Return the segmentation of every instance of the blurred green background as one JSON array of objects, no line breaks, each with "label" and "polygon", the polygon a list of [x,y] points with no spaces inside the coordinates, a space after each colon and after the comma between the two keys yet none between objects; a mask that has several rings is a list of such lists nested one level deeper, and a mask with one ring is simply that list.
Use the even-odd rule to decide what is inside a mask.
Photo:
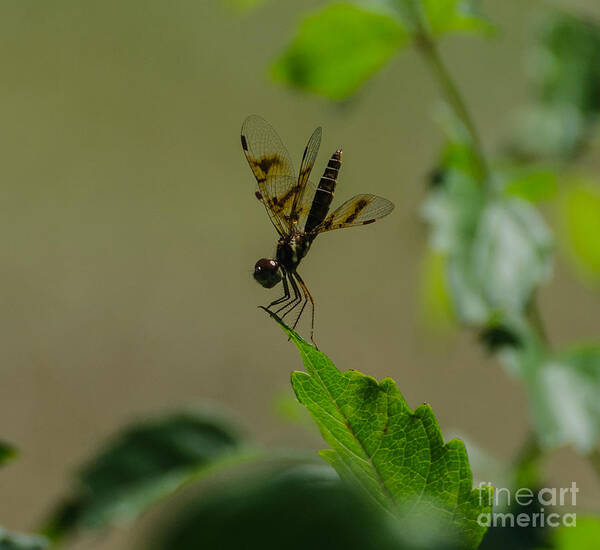
[{"label": "blurred green background", "polygon": [[[500,458],[510,458],[530,426],[523,390],[477,345],[475,333],[434,328],[424,313],[422,291],[427,234],[418,210],[425,194],[425,181],[443,142],[432,115],[438,92],[425,67],[411,50],[392,60],[354,99],[338,106],[270,83],[266,69],[289,41],[300,16],[319,1],[273,2],[243,13],[222,2],[4,1],[0,6],[0,54],[3,78],[0,96],[2,167],[1,266],[0,435],[18,446],[23,456],[0,475],[0,518],[5,527],[29,531],[67,487],[74,469],[120,426],[135,419],[200,402],[211,402],[230,412],[256,440],[268,444],[316,449],[323,445],[315,433],[281,419],[275,402],[290,393],[289,372],[300,367],[298,353],[257,306],[277,297],[251,280],[255,260],[273,254],[276,237],[261,206],[253,196],[254,182],[239,145],[239,128],[246,115],[260,113],[276,127],[297,165],[306,140],[316,125],[324,126],[324,138],[315,172],[321,172],[331,151],[343,146],[344,164],[336,197],[340,201],[362,191],[383,195],[397,204],[392,216],[368,228],[331,233],[318,238],[301,271],[317,301],[317,340],[341,369],[357,368],[377,377],[393,376],[411,407],[427,400],[433,407],[444,432],[459,433]],[[442,52],[462,87],[488,148],[498,147],[507,134],[510,111],[528,102],[527,58],[542,5],[509,0],[484,2],[485,11],[500,29],[495,39],[453,38],[443,41]],[[540,293],[541,312],[555,346],[598,338],[600,289],[582,282],[565,248],[560,246],[553,280]],[[580,488],[579,510],[599,512],[600,487],[588,464],[567,449],[556,453],[549,462],[549,486],[567,487],[575,480]],[[131,548],[136,526],[78,546],[82,548]],[[600,18],[600,7],[595,0],[553,2]],[[588,153],[578,163],[589,172],[600,174],[600,154]],[[558,208],[550,202],[543,211],[548,224],[560,234]]]}]

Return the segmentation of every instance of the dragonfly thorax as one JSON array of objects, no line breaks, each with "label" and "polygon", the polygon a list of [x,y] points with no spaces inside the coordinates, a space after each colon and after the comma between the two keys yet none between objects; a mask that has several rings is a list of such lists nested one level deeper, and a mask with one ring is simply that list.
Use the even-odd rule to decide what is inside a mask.
[{"label": "dragonfly thorax", "polygon": [[307,253],[310,247],[310,241],[306,235],[302,233],[295,233],[289,237],[285,237],[280,240],[277,246],[276,257],[280,265],[287,271],[294,271],[302,259]]}]

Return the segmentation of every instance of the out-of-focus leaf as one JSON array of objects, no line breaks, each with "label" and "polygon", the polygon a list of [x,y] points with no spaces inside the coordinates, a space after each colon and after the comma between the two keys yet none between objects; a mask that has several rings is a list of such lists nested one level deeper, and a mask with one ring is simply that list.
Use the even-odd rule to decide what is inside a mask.
[{"label": "out-of-focus leaf", "polygon": [[269,478],[257,477],[224,487],[210,495],[187,501],[184,509],[171,524],[163,527],[162,532],[150,547],[156,550],[195,550],[199,548],[216,548],[231,550],[259,548],[263,550],[304,550],[308,549],[347,550],[459,550],[445,535],[435,538],[435,513],[431,517],[431,522],[425,528],[406,525],[402,529],[388,516],[364,500],[362,496],[340,481],[334,471],[327,467],[304,466],[273,474]]},{"label": "out-of-focus leaf", "polygon": [[450,32],[489,32],[492,27],[479,11],[477,0],[423,0],[419,5],[412,0],[359,0],[353,3],[345,2],[330,5],[306,17],[300,26],[297,35],[285,52],[271,67],[271,75],[276,80],[303,90],[319,94],[334,100],[341,100],[352,94],[423,27],[434,36]]},{"label": "out-of-focus leaf", "polygon": [[422,279],[422,293],[423,313],[426,321],[436,327],[441,327],[449,325],[455,320],[454,312],[447,281],[446,272],[446,259],[442,254],[431,252],[426,256]]},{"label": "out-of-focus leaf", "polygon": [[424,207],[424,216],[431,225],[431,240],[433,248],[447,255],[449,281],[455,307],[461,321],[478,325],[486,324],[491,317],[498,312],[510,316],[520,316],[533,291],[550,276],[553,252],[553,242],[550,232],[535,209],[525,201],[482,188],[470,178],[459,172],[448,170],[444,185],[432,191]]},{"label": "out-of-focus leaf", "polygon": [[553,239],[545,224],[535,209],[525,202],[518,199],[497,198],[489,201],[482,213],[473,244],[470,269],[478,283],[486,301],[492,309],[520,316],[535,289],[549,278],[551,271],[553,251]]},{"label": "out-of-focus leaf", "polygon": [[519,348],[522,344],[520,336],[513,330],[507,326],[501,323],[494,323],[492,322],[479,333],[480,340],[490,353],[493,353],[499,350],[507,347],[514,348]]},{"label": "out-of-focus leaf", "polygon": [[584,20],[566,13],[562,12],[553,15],[542,29],[541,50],[538,54],[540,60],[533,70],[537,70],[536,78],[539,84],[542,102],[555,104],[566,103],[574,106],[585,115],[594,115],[600,111],[600,27],[589,20]]},{"label": "out-of-focus leaf", "polygon": [[82,528],[98,528],[114,522],[133,519],[154,502],[168,495],[215,464],[229,458],[241,449],[240,439],[231,427],[219,420],[203,415],[191,413],[179,413],[167,417],[134,425],[123,431],[81,471],[75,491],[51,517],[45,529],[45,534],[53,539],[57,539],[75,529]]},{"label": "out-of-focus leaf", "polygon": [[552,532],[552,548],[555,550],[597,550],[600,539],[600,519],[596,517],[580,517],[578,516],[576,520],[576,526],[562,526]]},{"label": "out-of-focus leaf", "polygon": [[351,4],[335,4],[309,15],[301,24],[297,35],[284,54],[272,66],[271,74],[277,80],[304,90],[317,93],[336,100],[343,99],[353,92],[391,57],[407,40],[407,34],[400,21],[382,13],[378,13],[364,9]]},{"label": "out-of-focus leaf", "polygon": [[507,181],[504,191],[508,194],[522,198],[532,202],[538,202],[552,198],[556,195],[558,186],[556,173],[550,170],[544,169],[527,168],[523,169],[514,168],[505,171],[504,175]]},{"label": "out-of-focus leaf", "polygon": [[[475,0],[421,0],[431,32],[436,35],[452,32],[467,32],[488,33],[493,30],[491,23],[485,18],[479,8],[479,2]],[[396,0],[399,1],[407,1],[411,2],[413,0]]]},{"label": "out-of-focus leaf", "polygon": [[470,144],[462,142],[449,142],[445,147],[442,153],[440,166],[445,168],[446,171],[456,171],[473,179],[476,181],[479,173],[479,167],[477,158]]},{"label": "out-of-focus leaf", "polygon": [[314,423],[307,411],[289,391],[285,391],[287,392],[277,395],[274,404],[277,415],[282,419],[292,423],[300,425],[314,430]]},{"label": "out-of-focus leaf", "polygon": [[452,169],[448,169],[445,173],[443,186],[431,192],[423,207],[423,215],[430,225],[430,240],[432,249],[446,256],[447,274],[454,309],[461,321],[472,322],[485,322],[489,316],[489,310],[468,268],[472,245],[485,200],[485,192],[472,179]]},{"label": "out-of-focus leaf", "polygon": [[516,153],[526,158],[567,158],[579,152],[585,144],[592,124],[596,121],[600,110],[600,27],[588,20],[584,20],[565,13],[555,13],[542,24],[538,49],[531,59],[530,67],[536,86],[537,103],[520,114],[517,120],[514,148]]},{"label": "out-of-focus leaf", "polygon": [[589,182],[581,181],[572,183],[561,197],[560,211],[567,238],[567,243],[573,258],[584,275],[591,279],[600,280],[600,185]]},{"label": "out-of-focus leaf", "polygon": [[455,312],[462,322],[485,328],[498,317],[520,318],[535,288],[550,276],[554,246],[551,234],[537,211],[526,201],[506,191],[507,187],[532,194],[550,186],[551,176],[531,168],[511,171],[506,169],[491,173],[483,183],[480,178],[481,168],[468,134],[461,122],[445,107],[438,110],[436,117],[448,139],[437,169],[438,185],[432,186],[423,208],[424,218],[429,222],[431,247],[445,256],[450,293]]},{"label": "out-of-focus leaf", "polygon": [[6,442],[0,441],[0,466],[16,457],[17,455],[17,450]]},{"label": "out-of-focus leaf", "polygon": [[577,152],[580,147],[582,136],[585,126],[585,120],[580,111],[574,106],[568,103],[558,104],[537,104],[520,110],[514,118],[514,142],[510,147],[512,155],[527,161],[538,159],[553,159],[570,156]]},{"label": "out-of-focus leaf", "polygon": [[42,550],[48,547],[48,541],[43,537],[10,532],[0,527],[0,550]]},{"label": "out-of-focus leaf", "polygon": [[436,167],[436,172],[439,173],[438,182],[443,183],[445,177],[457,173],[462,177],[470,179],[478,183],[482,178],[481,162],[475,150],[471,135],[453,109],[446,102],[438,102],[435,106],[433,116],[446,138],[446,142],[441,152],[439,161]]},{"label": "out-of-focus leaf", "polygon": [[549,352],[546,345],[541,339],[539,334],[525,323],[511,325],[521,337],[521,346],[517,348],[506,348],[499,353],[499,358],[508,371],[523,382],[528,394],[531,413],[538,443],[544,450],[564,446],[572,446],[579,452],[585,454],[593,451],[600,442],[600,358],[600,346],[588,346],[580,347],[564,352]]},{"label": "out-of-focus leaf", "polygon": [[477,522],[479,515],[489,511],[491,502],[491,488],[473,489],[471,473],[465,448],[460,439],[444,443],[442,433],[430,407],[425,404],[412,411],[407,405],[393,380],[388,378],[380,382],[357,371],[339,372],[326,355],[307,343],[272,314],[298,348],[307,372],[292,372],[292,385],[300,402],[306,406],[331,449],[321,451],[321,456],[331,464],[343,480],[357,487],[383,510],[399,517],[401,522],[409,522],[415,518],[425,518],[436,511],[446,530],[457,534],[465,548],[476,548],[486,530]]},{"label": "out-of-focus leaf", "polygon": [[550,358],[535,368],[524,373],[529,391],[534,421],[540,443],[547,448],[571,445],[581,453],[591,452],[600,442],[600,347],[589,347],[576,350]]},{"label": "out-of-focus leaf", "polygon": [[458,251],[472,240],[476,232],[479,219],[485,204],[486,196],[482,188],[473,181],[452,169],[445,170],[443,185],[432,191],[424,206],[424,216],[431,224],[431,230],[430,237],[433,249],[445,253],[453,253]]},{"label": "out-of-focus leaf", "polygon": [[393,14],[399,17],[411,34],[416,34],[423,28],[434,36],[438,36],[447,33],[489,33],[493,30],[493,26],[480,10],[480,2],[475,0],[358,0],[359,5],[372,10]]}]

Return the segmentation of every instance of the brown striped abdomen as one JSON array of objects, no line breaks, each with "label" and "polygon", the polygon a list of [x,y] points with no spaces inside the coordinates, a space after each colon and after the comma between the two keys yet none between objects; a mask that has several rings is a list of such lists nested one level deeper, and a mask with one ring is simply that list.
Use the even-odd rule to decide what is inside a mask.
[{"label": "brown striped abdomen", "polygon": [[342,150],[337,150],[331,157],[320,181],[313,200],[312,205],[305,224],[304,231],[310,233],[321,224],[327,215],[330,205],[332,201],[342,160]]}]

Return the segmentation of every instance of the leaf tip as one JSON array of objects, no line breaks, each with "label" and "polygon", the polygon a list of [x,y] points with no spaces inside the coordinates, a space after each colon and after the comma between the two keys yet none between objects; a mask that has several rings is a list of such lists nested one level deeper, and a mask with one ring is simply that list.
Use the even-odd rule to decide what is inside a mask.
[{"label": "leaf tip", "polygon": [[304,340],[297,332],[292,329],[275,313],[263,306],[257,306],[261,309],[268,313],[270,317],[276,321],[287,335],[291,341],[298,346],[304,346],[317,347],[313,346]]}]

